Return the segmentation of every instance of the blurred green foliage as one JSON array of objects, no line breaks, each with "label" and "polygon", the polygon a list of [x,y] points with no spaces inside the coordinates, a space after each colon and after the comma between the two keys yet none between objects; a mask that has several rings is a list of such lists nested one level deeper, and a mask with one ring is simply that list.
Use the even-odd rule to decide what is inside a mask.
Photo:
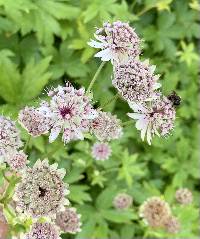
[{"label": "blurred green foliage", "polygon": [[[52,144],[48,144],[48,139],[44,137],[32,139],[29,149],[31,164],[39,157],[48,157],[51,162],[57,161],[60,167],[66,168],[67,174],[65,181],[69,183],[71,192],[70,199],[82,215],[82,232],[75,236],[63,235],[63,238],[124,238],[129,239],[138,237],[155,238],[198,238],[198,217],[199,183],[200,177],[198,159],[198,70],[199,59],[196,46],[200,37],[199,18],[200,7],[197,0],[93,0],[0,0],[0,109],[3,114],[15,119],[19,109],[26,105],[37,104],[38,98],[44,98],[44,87],[61,84],[68,79],[72,84],[87,87],[92,77],[100,64],[99,60],[93,58],[95,51],[87,45],[87,41],[92,38],[95,26],[101,26],[103,21],[114,20],[129,21],[143,40],[143,59],[149,58],[151,63],[157,65],[157,71],[160,75],[164,93],[174,90],[182,97],[182,104],[178,110],[176,124],[173,134],[167,139],[154,139],[152,147],[142,142],[139,135],[133,124],[125,127],[123,139],[111,143],[113,153],[111,158],[105,162],[95,162],[91,156],[91,144],[95,139],[88,137],[84,142],[73,142],[64,147],[62,142],[58,140]],[[153,195],[162,195],[173,207],[175,215],[180,219],[182,226],[181,232],[175,236],[170,235],[163,231],[147,228],[138,217],[138,207],[144,200]],[[94,96],[98,106],[103,104],[116,93],[111,83],[112,66],[108,63],[101,73],[93,89]],[[134,202],[133,208],[125,211],[116,211],[112,206],[113,197],[119,192],[126,192],[133,196]],[[174,191],[181,186],[190,188],[194,195],[193,205],[184,207],[177,205],[174,198]],[[127,118],[126,113],[130,111],[127,104],[123,100],[119,99],[106,107],[105,111],[112,111],[125,122]],[[23,229],[17,223],[11,230],[17,231]],[[23,139],[28,137],[23,130]]]}]

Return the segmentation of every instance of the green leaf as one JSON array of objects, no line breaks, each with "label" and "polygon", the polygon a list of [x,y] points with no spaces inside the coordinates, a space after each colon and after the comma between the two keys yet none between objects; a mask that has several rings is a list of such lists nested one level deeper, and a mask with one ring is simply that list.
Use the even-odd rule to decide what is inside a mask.
[{"label": "green leaf", "polygon": [[70,189],[69,199],[79,204],[83,204],[86,201],[91,201],[91,196],[86,192],[89,188],[88,186],[84,185],[72,185],[71,184]]},{"label": "green leaf", "polygon": [[23,80],[22,93],[23,101],[30,100],[34,98],[39,95],[42,90],[49,80],[51,76],[51,73],[47,72],[48,67],[51,60],[51,57],[48,57],[44,59],[37,63],[32,59],[26,66],[22,74],[22,82]]}]

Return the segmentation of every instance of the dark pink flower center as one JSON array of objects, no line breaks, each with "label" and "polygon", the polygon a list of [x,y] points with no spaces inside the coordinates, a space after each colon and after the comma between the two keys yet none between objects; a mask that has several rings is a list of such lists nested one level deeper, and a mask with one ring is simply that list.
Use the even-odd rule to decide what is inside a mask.
[{"label": "dark pink flower center", "polygon": [[60,113],[63,118],[65,118],[67,114],[68,115],[72,115],[72,109],[69,107],[64,107],[60,108]]}]

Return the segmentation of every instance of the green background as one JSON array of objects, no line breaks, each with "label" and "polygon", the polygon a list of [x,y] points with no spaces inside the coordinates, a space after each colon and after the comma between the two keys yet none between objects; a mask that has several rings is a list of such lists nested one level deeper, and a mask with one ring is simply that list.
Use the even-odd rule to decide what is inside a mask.
[{"label": "green background", "polygon": [[[135,128],[134,123],[124,128],[124,134],[121,140],[111,142],[113,152],[111,158],[105,162],[95,162],[91,155],[91,146],[95,139],[88,136],[85,141],[73,142],[64,146],[60,139],[48,145],[48,137],[41,137],[32,139],[29,147],[29,160],[33,163],[39,158],[48,157],[51,162],[57,161],[60,167],[65,167],[68,173],[64,180],[70,184],[70,200],[82,215],[82,232],[75,236],[64,234],[62,238],[124,238],[128,239],[140,237],[151,238],[198,238],[198,219],[199,181],[200,177],[198,155],[198,67],[199,61],[197,49],[197,44],[200,34],[198,22],[200,7],[197,0],[138,0],[132,1],[97,0],[0,0],[0,111],[7,116],[16,119],[18,111],[26,105],[37,105],[40,98],[45,98],[45,88],[61,84],[69,80],[75,87],[88,86],[95,72],[100,64],[100,60],[93,57],[95,51],[86,44],[93,35],[96,26],[101,26],[103,21],[114,20],[129,21],[143,41],[142,59],[150,58],[150,63],[157,65],[156,72],[161,75],[162,91],[167,95],[174,89],[182,98],[182,105],[178,108],[175,129],[167,139],[155,138],[151,147],[141,140],[139,132]],[[170,235],[162,230],[157,230],[146,227],[138,217],[138,208],[149,196],[162,195],[170,204],[174,213],[179,219],[182,225],[180,233],[175,236]],[[111,83],[112,65],[108,62],[100,74],[93,88],[94,98],[98,107],[114,96],[116,92]],[[125,211],[116,211],[112,206],[112,199],[118,192],[126,192],[134,197],[133,207]],[[185,207],[178,205],[174,199],[174,193],[178,187],[187,187],[193,192],[194,198],[193,204]],[[103,110],[111,111],[124,121],[128,120],[126,113],[131,111],[125,101],[118,99]],[[11,228],[13,232],[23,230],[22,226],[18,225]],[[27,140],[27,134],[22,130],[22,139]]]}]

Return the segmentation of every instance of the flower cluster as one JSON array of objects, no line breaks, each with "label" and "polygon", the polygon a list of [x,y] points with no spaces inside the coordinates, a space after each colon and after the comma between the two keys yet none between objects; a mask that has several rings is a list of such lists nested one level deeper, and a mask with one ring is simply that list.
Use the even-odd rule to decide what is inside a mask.
[{"label": "flower cluster", "polygon": [[37,222],[33,224],[31,229],[30,232],[25,235],[25,239],[48,239],[46,238],[51,239],[62,239],[59,236],[59,232],[57,228],[56,228],[54,224],[45,222],[46,223],[41,223]]},{"label": "flower cluster", "polygon": [[80,220],[81,216],[80,214],[77,214],[76,208],[65,208],[65,211],[61,212],[56,215],[56,224],[62,231],[74,234],[81,231],[80,226],[81,228],[81,224]]},{"label": "flower cluster", "polygon": [[128,103],[135,113],[128,113],[128,116],[136,120],[136,128],[141,131],[141,137],[143,141],[147,136],[147,141],[150,145],[154,135],[163,136],[169,135],[174,127],[175,115],[176,114],[175,107],[180,104],[180,97],[174,92],[167,97],[164,96],[156,90],[162,85],[158,82],[159,76],[154,73],[156,66],[150,65],[148,59],[142,62],[139,58],[140,52],[140,40],[133,28],[130,27],[128,23],[127,24],[119,21],[111,23],[105,23],[102,28],[96,30],[95,38],[99,41],[91,40],[88,44],[93,47],[102,49],[94,56],[100,57],[102,61],[107,61],[111,60],[113,64],[113,78],[112,83],[119,93]]},{"label": "flower cluster", "polygon": [[181,204],[187,205],[188,204],[192,203],[193,197],[192,193],[189,189],[185,188],[181,188],[176,191],[176,195],[175,196],[177,201]]},{"label": "flower cluster", "polygon": [[128,23],[124,23],[119,21],[117,21],[112,23],[112,24],[108,22],[104,23],[102,28],[98,28],[96,31],[95,35],[94,35],[97,40],[91,40],[88,44],[92,47],[101,49],[101,51],[96,54],[95,57],[100,57],[102,61],[108,61],[120,63],[126,62],[129,58],[131,56],[135,57],[139,55],[140,53],[140,40],[133,28],[130,27]]},{"label": "flower cluster", "polygon": [[110,112],[106,112],[98,111],[98,117],[94,119],[91,123],[90,128],[91,133],[92,133],[96,136],[99,141],[109,141],[115,139],[119,139],[122,135],[122,131],[121,122],[116,116],[111,114]]},{"label": "flower cluster", "polygon": [[174,234],[179,232],[180,228],[180,224],[177,218],[173,216],[170,208],[169,204],[162,199],[158,197],[152,197],[148,199],[140,206],[139,215],[143,218],[145,223],[154,228],[165,228],[169,233],[173,233]]},{"label": "flower cluster", "polygon": [[110,156],[112,151],[111,150],[110,146],[106,143],[100,142],[100,143],[98,142],[94,144],[92,148],[92,155],[94,159],[99,160],[103,160],[101,161],[107,160]]},{"label": "flower cluster", "polygon": [[113,206],[117,209],[126,209],[130,207],[131,207],[131,206],[133,202],[133,198],[129,195],[125,193],[120,193],[116,195],[113,201]]},{"label": "flower cluster", "polygon": [[49,165],[48,160],[44,160],[42,161],[38,160],[31,169],[29,166],[23,173],[21,182],[17,185],[14,199],[16,202],[16,208],[18,212],[26,214],[30,214],[31,216],[36,217],[47,216],[52,217],[66,205],[69,204],[68,200],[64,198],[69,192],[65,186],[62,180],[65,174],[65,170],[61,169],[57,169],[57,164]]},{"label": "flower cluster", "polygon": [[23,146],[23,144],[20,138],[19,130],[17,128],[14,121],[13,121],[9,118],[2,116],[0,116],[0,158],[5,159],[5,156],[9,153],[15,151],[16,151]]}]

